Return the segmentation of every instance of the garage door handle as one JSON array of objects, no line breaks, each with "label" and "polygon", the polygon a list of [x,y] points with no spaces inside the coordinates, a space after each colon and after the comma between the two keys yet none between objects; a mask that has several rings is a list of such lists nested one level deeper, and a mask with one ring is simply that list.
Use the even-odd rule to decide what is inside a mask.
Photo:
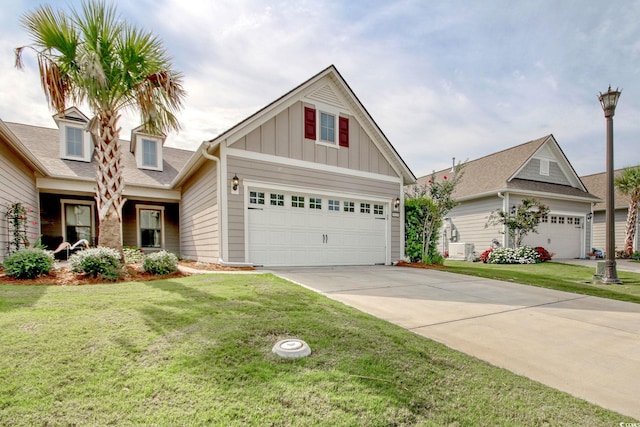
[{"label": "garage door handle", "polygon": [[248,207],[248,209],[253,210],[263,210],[263,208],[253,207]]}]

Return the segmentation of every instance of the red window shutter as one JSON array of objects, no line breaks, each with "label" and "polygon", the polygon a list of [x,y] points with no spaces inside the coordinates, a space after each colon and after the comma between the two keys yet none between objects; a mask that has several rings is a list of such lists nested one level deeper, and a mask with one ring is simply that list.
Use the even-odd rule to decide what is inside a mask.
[{"label": "red window shutter", "polygon": [[304,107],[304,134],[305,138],[315,140],[316,138],[316,110],[312,108],[308,107]]},{"label": "red window shutter", "polygon": [[349,119],[344,117],[339,117],[339,146],[345,147],[349,147]]}]

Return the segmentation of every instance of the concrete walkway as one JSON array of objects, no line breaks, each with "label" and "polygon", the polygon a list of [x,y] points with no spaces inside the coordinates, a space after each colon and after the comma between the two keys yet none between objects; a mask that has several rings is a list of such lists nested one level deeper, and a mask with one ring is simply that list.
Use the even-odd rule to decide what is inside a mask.
[{"label": "concrete walkway", "polygon": [[370,267],[337,267],[274,269],[275,274],[349,305],[468,354],[586,400],[640,420],[640,305],[510,283],[430,270],[383,266]]}]

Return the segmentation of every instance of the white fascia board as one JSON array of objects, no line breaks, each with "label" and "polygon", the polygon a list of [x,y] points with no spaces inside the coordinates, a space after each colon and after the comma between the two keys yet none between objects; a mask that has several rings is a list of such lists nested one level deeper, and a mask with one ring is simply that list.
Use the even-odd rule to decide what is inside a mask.
[{"label": "white fascia board", "polygon": [[301,160],[243,150],[231,148],[225,150],[227,156],[230,156],[278,164],[321,171],[329,173],[339,174],[395,183],[402,183],[402,178],[345,168]]},{"label": "white fascia board", "polygon": [[[96,183],[94,179],[76,179],[48,177],[40,177],[36,179],[36,185],[39,190],[54,193],[93,195],[95,193]],[[166,201],[181,201],[181,191],[167,188],[126,184],[123,192],[123,196],[132,198],[143,199],[150,199]]]},{"label": "white fascia board", "polygon": [[547,192],[525,191],[514,189],[503,189],[497,190],[454,199],[459,202],[460,202],[473,200],[486,197],[494,196],[498,197],[497,193],[508,194],[512,196],[516,195],[525,197],[532,196],[539,198],[554,199],[567,200],[592,203],[597,201],[592,198],[586,197],[565,195],[548,193]]}]

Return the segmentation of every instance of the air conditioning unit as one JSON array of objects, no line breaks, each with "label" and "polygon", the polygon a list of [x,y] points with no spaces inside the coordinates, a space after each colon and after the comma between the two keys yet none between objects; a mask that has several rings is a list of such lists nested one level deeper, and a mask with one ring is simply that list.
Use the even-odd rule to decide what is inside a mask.
[{"label": "air conditioning unit", "polygon": [[454,260],[465,260],[472,261],[474,254],[474,243],[449,243],[449,259]]}]

